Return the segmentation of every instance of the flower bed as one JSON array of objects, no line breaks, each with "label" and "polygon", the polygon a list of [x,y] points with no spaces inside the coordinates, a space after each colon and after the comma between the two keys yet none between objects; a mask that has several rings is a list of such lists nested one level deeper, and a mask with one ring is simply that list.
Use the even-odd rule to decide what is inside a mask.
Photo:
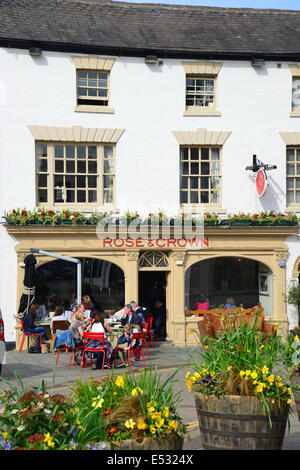
[{"label": "flower bed", "polygon": [[109,376],[99,380],[90,379],[87,383],[78,380],[71,390],[69,398],[59,394],[51,395],[45,391],[42,385],[38,391],[25,390],[18,375],[21,386],[0,394],[0,422],[2,433],[0,437],[0,449],[15,450],[88,450],[122,448],[163,448],[165,442],[166,449],[182,448],[186,429],[176,409],[180,394],[174,394],[172,387],[173,374],[162,383],[156,370],[141,370],[137,378],[131,371],[115,376],[113,372]]}]

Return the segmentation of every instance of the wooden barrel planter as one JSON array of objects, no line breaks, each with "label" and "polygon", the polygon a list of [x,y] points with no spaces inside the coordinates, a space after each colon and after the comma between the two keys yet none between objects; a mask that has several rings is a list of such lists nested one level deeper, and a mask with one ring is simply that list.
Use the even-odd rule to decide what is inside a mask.
[{"label": "wooden barrel planter", "polygon": [[237,396],[222,396],[218,398],[200,393],[195,391],[194,394],[202,442],[204,449],[211,450],[280,450],[283,442],[289,410],[289,405],[282,403],[279,409],[276,404],[269,403],[271,415],[272,427],[271,429],[268,417],[264,411],[262,402],[257,397]]},{"label": "wooden barrel planter", "polygon": [[184,438],[176,435],[174,435],[167,438],[156,438],[146,437],[142,440],[128,439],[123,441],[117,442],[105,442],[105,446],[104,450],[167,450],[182,450],[183,448]]},{"label": "wooden barrel planter", "polygon": [[[298,420],[300,421],[300,392],[297,392],[295,391],[293,392],[296,406],[296,408],[298,416]],[[300,386],[300,373],[296,373],[291,377],[293,385],[297,385]]]}]

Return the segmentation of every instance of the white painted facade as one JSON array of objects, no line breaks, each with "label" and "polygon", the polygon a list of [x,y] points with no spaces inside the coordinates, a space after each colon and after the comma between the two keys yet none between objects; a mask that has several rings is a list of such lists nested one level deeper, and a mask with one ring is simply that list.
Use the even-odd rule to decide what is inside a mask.
[{"label": "white painted facade", "polygon": [[[224,61],[217,79],[217,109],[222,115],[218,117],[183,116],[185,108],[185,74],[181,60],[164,59],[162,65],[146,65],[143,58],[115,57],[110,79],[111,106],[115,114],[106,114],[75,112],[76,100],[76,70],[70,54],[43,51],[42,56],[34,58],[25,50],[0,48],[1,73],[0,86],[0,214],[17,207],[31,209],[36,206],[35,171],[35,142],[27,125],[66,126],[78,126],[96,128],[124,128],[125,130],[116,147],[116,207],[122,214],[127,210],[136,210],[141,214],[162,210],[171,215],[179,212],[179,145],[172,132],[176,130],[194,131],[201,128],[231,132],[222,149],[222,208],[230,214],[237,211],[252,212],[272,209],[276,211],[286,209],[286,145],[280,135],[281,131],[300,131],[300,118],[289,118],[291,107],[292,77],[287,62],[281,62],[280,69],[275,62],[267,62],[262,68],[254,68],[249,61]],[[6,341],[14,341],[14,320],[12,316],[16,308],[16,257],[14,249],[15,242],[1,225],[0,230],[1,247],[0,302],[6,328]],[[256,196],[254,176],[244,168],[252,163],[253,153],[264,163],[277,165],[277,169],[268,173],[269,186],[264,196],[260,199]],[[300,253],[300,238],[293,236],[286,241],[289,248],[287,264],[287,278],[289,282],[295,260]],[[298,321],[295,310],[288,305],[288,317],[292,328]]]}]

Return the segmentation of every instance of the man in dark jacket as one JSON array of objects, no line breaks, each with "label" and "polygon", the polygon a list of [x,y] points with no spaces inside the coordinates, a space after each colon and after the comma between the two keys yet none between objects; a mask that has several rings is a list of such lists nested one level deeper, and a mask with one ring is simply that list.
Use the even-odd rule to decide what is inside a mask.
[{"label": "man in dark jacket", "polygon": [[139,325],[142,330],[142,321],[139,315],[136,313],[132,311],[132,306],[129,304],[128,304],[124,306],[124,311],[123,316],[121,319],[121,325],[124,326],[128,323],[131,323],[135,325]]},{"label": "man in dark jacket", "polygon": [[[37,304],[32,304],[29,310],[23,319],[23,324],[25,333],[40,333],[42,337],[45,341],[48,341],[48,337],[44,328],[42,327],[37,327],[34,323],[37,314],[39,309],[39,305]],[[37,337],[36,347],[40,347],[40,336]]]}]

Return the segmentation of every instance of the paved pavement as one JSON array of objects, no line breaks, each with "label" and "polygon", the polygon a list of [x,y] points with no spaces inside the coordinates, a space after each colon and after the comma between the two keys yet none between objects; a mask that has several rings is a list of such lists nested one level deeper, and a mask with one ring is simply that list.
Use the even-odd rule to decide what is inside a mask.
[{"label": "paved pavement", "polygon": [[[16,385],[17,381],[14,376],[13,371],[19,372],[25,385],[37,387],[42,379],[50,393],[54,391],[67,394],[74,381],[80,378],[84,380],[109,374],[107,370],[101,371],[88,368],[81,371],[79,366],[68,368],[70,354],[61,352],[57,366],[55,366],[56,354],[28,354],[26,350],[21,353],[14,351],[9,351],[6,355],[7,364],[3,366],[2,377],[12,385]],[[174,392],[181,392],[182,400],[178,408],[183,420],[188,426],[189,431],[184,444],[184,450],[202,450],[201,440],[193,396],[187,389],[185,385],[185,375],[188,368],[188,362],[186,354],[191,348],[178,348],[169,342],[154,342],[154,348],[149,347],[150,360],[145,354],[146,366],[158,366],[162,379],[177,370],[174,386]],[[287,429],[283,446],[283,450],[300,450],[300,422],[295,411],[290,417],[290,430]],[[133,362],[133,370],[137,371],[143,366],[143,362]],[[9,385],[2,381],[0,385],[0,390],[8,389]],[[119,368],[117,373],[122,373],[124,369]],[[294,411],[295,405],[293,401],[292,406]]]}]

